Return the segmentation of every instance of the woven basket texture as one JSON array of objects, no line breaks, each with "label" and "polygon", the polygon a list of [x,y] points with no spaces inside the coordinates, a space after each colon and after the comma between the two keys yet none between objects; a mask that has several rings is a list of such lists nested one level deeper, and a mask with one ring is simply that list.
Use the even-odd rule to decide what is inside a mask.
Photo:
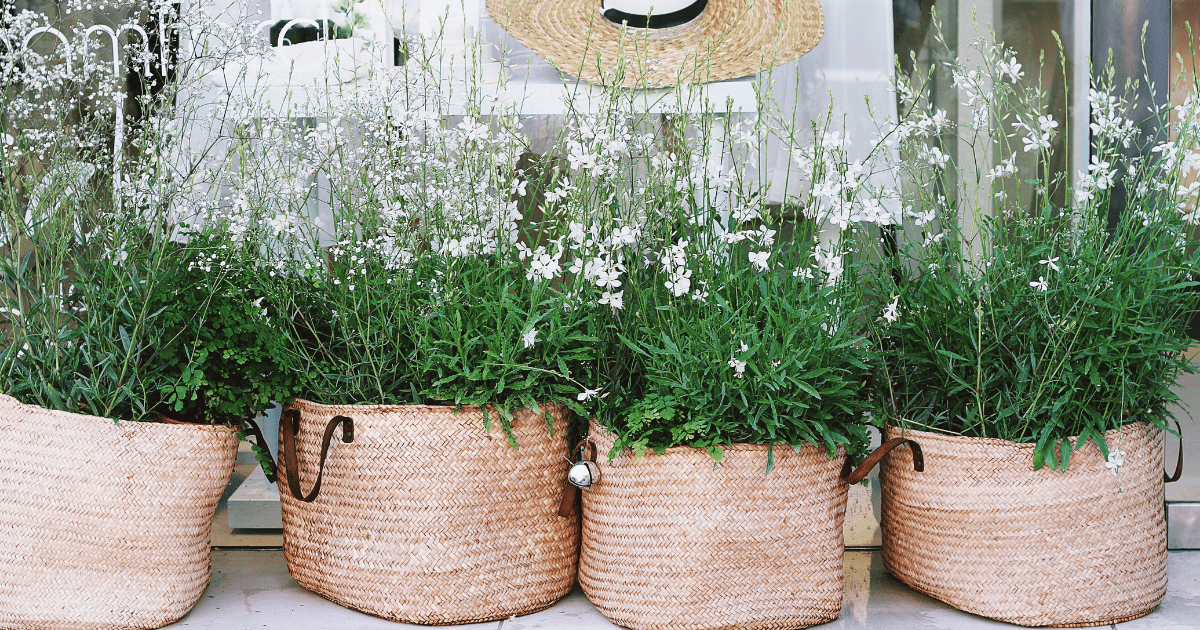
[{"label": "woven basket texture", "polygon": [[822,448],[807,447],[796,453],[790,446],[775,446],[773,471],[766,476],[767,446],[738,444],[724,449],[724,460],[716,466],[708,452],[688,447],[669,448],[664,454],[636,457],[627,450],[607,460],[614,439],[593,425],[591,435],[597,445],[600,482],[583,493],[584,518],[579,580],[590,600],[612,622],[635,630],[764,629],[800,628],[836,619],[843,599],[843,524],[848,489],[840,480],[844,451],[831,460]]},{"label": "woven basket texture", "polygon": [[0,394],[0,536],[0,629],[100,629],[157,628],[179,619],[195,604],[209,583],[211,573],[210,536],[215,510],[231,476],[238,440],[229,428],[113,421],[109,419],[43,409]]},{"label": "woven basket texture", "polygon": [[[516,412],[512,425],[520,450],[511,448],[495,415],[488,432],[478,407],[426,406],[329,406],[299,400],[292,406],[301,416],[297,442],[300,478],[306,493],[316,479],[321,437],[329,419],[341,414],[354,421],[354,442],[342,444],[340,428],[330,449],[319,496],[311,504],[295,500],[281,481],[285,558],[290,572],[299,584],[339,604],[393,621],[441,625],[500,619],[546,609],[572,590],[576,576],[579,538],[579,512],[568,518],[557,516],[568,466],[567,422],[563,408],[550,406],[554,429],[552,436],[543,416],[527,410]],[[283,470],[293,462],[279,462]]]},{"label": "woven basket texture", "polygon": [[[1114,476],[1094,442],[1072,453],[1067,471],[1033,470],[1033,445],[994,439],[968,438],[911,430],[902,433],[922,445],[926,470],[913,473],[911,451],[902,447],[891,452],[881,473],[883,554],[888,571],[914,589],[966,611],[1023,626],[1098,626],[1140,617],[1152,611],[1164,597],[1167,583],[1163,477],[1164,447],[1160,431],[1138,422],[1104,435],[1110,448],[1119,447],[1125,454],[1125,463]],[[888,427],[887,438],[902,435],[898,428]]]},{"label": "woven basket texture", "polygon": [[627,66],[621,85],[625,87],[664,87],[682,83],[700,83],[746,76],[792,60],[814,48],[825,32],[820,0],[710,0],[700,16],[685,25],[659,29],[633,29],[616,25],[599,13],[599,0],[487,0],[486,6],[492,18],[525,45],[567,73],[593,83],[611,84],[616,83],[607,73],[624,59]]}]

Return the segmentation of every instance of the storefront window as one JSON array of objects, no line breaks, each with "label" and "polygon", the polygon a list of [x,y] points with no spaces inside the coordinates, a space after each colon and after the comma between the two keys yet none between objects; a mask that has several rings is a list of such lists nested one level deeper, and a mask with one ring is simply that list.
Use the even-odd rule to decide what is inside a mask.
[{"label": "storefront window", "polygon": [[[895,47],[898,59],[897,71],[911,78],[930,77],[927,107],[945,110],[955,122],[970,123],[971,109],[957,97],[948,65],[957,59],[969,67],[981,64],[984,58],[974,43],[980,39],[988,43],[998,41],[1013,51],[1024,72],[1017,82],[1021,88],[1040,88],[1040,114],[1053,116],[1061,125],[1046,160],[1034,152],[1023,152],[999,141],[989,148],[973,147],[950,132],[934,140],[944,152],[954,157],[960,168],[972,163],[981,163],[984,171],[1002,160],[1013,159],[1018,171],[1009,190],[991,190],[988,194],[1005,193],[996,203],[1003,203],[1011,210],[1029,210],[1035,203],[1034,189],[1025,180],[1036,179],[1054,182],[1048,200],[1059,208],[1070,204],[1068,190],[1073,176],[1087,161],[1086,79],[1081,82],[1075,71],[1087,54],[1090,15],[1079,15],[1085,8],[1070,0],[995,0],[973,4],[949,0],[893,0]],[[947,191],[953,194],[973,194],[971,182],[963,182],[964,191]]]},{"label": "storefront window", "polygon": [[[1181,104],[1196,91],[1196,73],[1200,59],[1200,0],[1173,0],[1171,8],[1171,42],[1169,74],[1171,83],[1171,96],[1172,106]],[[1181,375],[1175,391],[1182,399],[1177,415],[1181,417],[1196,417],[1200,412],[1200,378],[1195,375]],[[1179,482],[1166,485],[1166,497],[1168,501],[1200,501],[1200,476],[1194,472],[1194,467],[1188,467]],[[1193,462],[1200,458],[1200,444],[1195,440],[1183,440],[1186,462]],[[1195,512],[1176,512],[1173,508],[1169,514],[1169,526],[1180,530],[1181,517],[1191,517]],[[1173,462],[1177,452],[1176,439],[1167,439],[1167,462]],[[1194,339],[1200,331],[1200,321],[1194,320],[1192,332]],[[1185,542],[1193,544],[1197,541],[1193,538]],[[1190,534],[1195,529],[1186,529]]]}]

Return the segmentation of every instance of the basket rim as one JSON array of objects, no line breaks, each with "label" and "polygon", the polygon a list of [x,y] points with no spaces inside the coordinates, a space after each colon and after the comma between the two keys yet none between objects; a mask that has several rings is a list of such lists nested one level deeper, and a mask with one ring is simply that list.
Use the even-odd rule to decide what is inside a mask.
[{"label": "basket rim", "polygon": [[[300,398],[296,398],[292,403],[284,405],[284,409],[298,405],[319,408],[336,409],[347,408],[383,412],[388,412],[408,410],[429,410],[434,411],[455,410],[480,412],[485,407],[495,413],[494,407],[488,406],[483,407],[475,405],[441,405],[419,404],[328,404],[315,402]],[[558,408],[565,411],[566,407],[563,403],[545,402],[540,404],[545,408]],[[514,415],[523,411],[532,411],[527,407],[523,407],[513,410]]]},{"label": "basket rim", "polygon": [[[725,451],[744,452],[766,452],[768,447],[777,446],[785,447],[791,451],[796,452],[787,442],[779,442],[768,444],[759,444],[739,442],[721,446]],[[698,453],[710,457],[704,449],[683,445],[666,448],[663,453],[658,453],[649,448],[643,456],[664,456],[674,453],[683,453],[687,454]],[[593,420],[589,422],[589,440],[594,432],[603,439],[615,439],[615,435]],[[825,451],[823,447],[809,443],[804,445],[804,449],[816,449],[823,453]],[[845,453],[845,447],[840,444],[831,460]],[[631,449],[625,448],[620,452],[625,453]]]},{"label": "basket rim", "polygon": [[[1036,442],[1016,442],[999,438],[988,438],[927,431],[910,428],[905,428],[890,422],[885,425],[883,432],[885,436],[893,432],[902,437],[915,437],[925,440],[936,440],[946,442],[972,442],[982,445],[1002,447],[1024,450],[1032,450],[1036,448]],[[1148,430],[1159,430],[1145,421],[1128,422],[1118,428],[1104,432],[1105,439],[1119,435],[1129,429],[1137,430],[1141,428]],[[1070,436],[1069,439],[1074,443],[1078,441],[1078,436]]]},{"label": "basket rim", "polygon": [[39,413],[49,413],[62,419],[77,422],[85,421],[95,423],[102,423],[111,426],[151,432],[158,431],[170,433],[175,432],[199,431],[217,434],[236,433],[239,429],[226,425],[215,424],[171,423],[157,421],[142,421],[120,420],[92,415],[46,408],[39,405],[24,403],[7,394],[0,393],[0,404],[8,404],[19,409],[35,410]]}]

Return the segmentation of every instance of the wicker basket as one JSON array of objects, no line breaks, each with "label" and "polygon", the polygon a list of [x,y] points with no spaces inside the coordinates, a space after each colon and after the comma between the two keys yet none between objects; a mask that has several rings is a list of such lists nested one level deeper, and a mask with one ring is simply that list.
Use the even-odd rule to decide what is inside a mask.
[{"label": "wicker basket", "polygon": [[[1033,445],[990,439],[957,437],[910,430],[902,434],[923,446],[927,467],[922,475],[911,474],[906,449],[891,454],[881,474],[883,555],[888,571],[914,589],[966,611],[1022,626],[1099,626],[1148,615],[1164,597],[1167,584],[1163,473],[1164,448],[1160,431],[1139,423],[1106,434],[1106,443],[1125,452],[1125,464],[1115,477],[1094,442],[1071,454],[1068,471],[1032,470]],[[901,435],[899,428],[888,428],[888,437]]]},{"label": "wicker basket", "polygon": [[215,510],[231,475],[238,443],[229,428],[151,423],[116,423],[112,420],[44,409],[0,395],[0,534],[0,626],[7,629],[82,628],[157,628],[179,619],[197,602],[211,577],[210,535]]},{"label": "wicker basket", "polygon": [[677,630],[736,628],[744,630],[796,628],[830,621],[838,616],[843,596],[843,525],[848,487],[841,481],[845,454],[830,459],[823,449],[808,447],[798,452],[787,446],[774,448],[774,469],[766,476],[767,446],[738,444],[725,449],[724,460],[717,466],[706,451],[685,447],[670,448],[663,454],[638,457],[626,451],[607,461],[614,439],[594,426],[590,432],[599,452],[600,480],[584,494],[583,534],[579,578],[584,591],[599,610],[614,623],[636,630],[666,629]]},{"label": "wicker basket", "polygon": [[[290,573],[300,585],[344,606],[395,621],[440,625],[492,620],[544,610],[573,589],[580,532],[577,511],[566,518],[557,516],[568,465],[567,423],[562,409],[551,405],[554,431],[552,436],[543,416],[527,410],[516,412],[512,427],[520,449],[511,448],[496,418],[486,432],[479,408],[438,406],[327,406],[300,400],[287,409],[282,419],[280,472],[285,556]],[[293,495],[292,486],[314,487],[299,499]],[[299,465],[293,470],[291,439],[297,443]],[[340,423],[343,442],[331,441]],[[353,430],[352,442],[345,443],[347,427]]]}]

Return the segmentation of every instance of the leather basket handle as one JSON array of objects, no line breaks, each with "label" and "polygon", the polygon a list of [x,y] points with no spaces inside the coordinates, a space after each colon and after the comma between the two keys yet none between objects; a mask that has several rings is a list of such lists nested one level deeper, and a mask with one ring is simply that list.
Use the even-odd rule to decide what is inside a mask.
[{"label": "leather basket handle", "polygon": [[863,480],[877,464],[879,464],[890,451],[903,444],[908,444],[912,451],[913,467],[916,472],[923,472],[924,468],[923,454],[920,445],[912,439],[897,437],[883,443],[870,454],[857,468],[851,471],[851,462],[847,459],[842,471],[842,481],[848,485],[856,484]]},{"label": "leather basket handle", "polygon": [[1164,483],[1170,483],[1178,481],[1181,477],[1183,471],[1184,461],[1184,452],[1182,438],[1182,430],[1178,421],[1175,422],[1179,436],[1179,440],[1178,457],[1175,471],[1173,475],[1168,475],[1164,470]]},{"label": "leather basket handle", "polygon": [[296,434],[299,430],[300,414],[297,409],[286,409],[281,417],[281,447],[280,460],[287,460],[286,473],[289,490],[293,497],[300,501],[309,503],[315,500],[319,494],[325,465],[334,431],[340,423],[344,425],[342,439],[343,443],[352,443],[354,439],[353,419],[345,416],[336,416],[329,421],[323,435],[317,478],[309,494],[303,493],[299,476],[299,459],[296,444]]},{"label": "leather basket handle", "polygon": [[270,466],[270,471],[265,471],[266,476],[268,483],[275,483],[277,478],[278,467],[269,450],[265,437],[258,424],[252,419],[244,420],[248,426],[245,431],[249,437],[253,439],[259,448],[259,454],[265,456]]}]

